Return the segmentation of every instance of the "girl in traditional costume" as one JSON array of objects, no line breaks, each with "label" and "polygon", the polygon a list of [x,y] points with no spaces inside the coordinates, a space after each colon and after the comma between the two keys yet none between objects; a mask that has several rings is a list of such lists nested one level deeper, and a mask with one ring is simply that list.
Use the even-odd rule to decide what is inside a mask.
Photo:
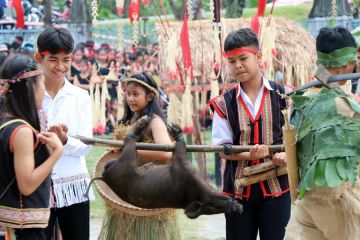
[{"label": "girl in traditional costume", "polygon": [[[360,239],[360,186],[358,172],[360,161],[359,141],[360,121],[360,106],[348,96],[356,98],[350,92],[346,93],[339,88],[322,88],[316,90],[312,89],[303,95],[299,93],[293,96],[294,109],[292,114],[291,121],[296,127],[298,141],[297,146],[300,181],[298,186],[299,198],[286,231],[285,239],[308,240],[329,240]],[[321,29],[316,40],[317,56],[317,63],[323,65],[332,74],[344,74],[353,72],[357,58],[357,47],[354,39],[350,32],[343,27]],[[339,82],[343,86],[346,82]]]},{"label": "girl in traditional costume", "polygon": [[[140,141],[144,142],[160,144],[172,144],[172,141],[168,133],[166,125],[166,120],[158,104],[158,87],[155,81],[147,73],[141,73],[132,76],[125,80],[125,99],[124,104],[125,108],[125,112],[114,132],[115,136],[117,140],[123,140],[138,120],[144,116],[149,116],[151,120],[147,129],[140,138]],[[100,237],[104,239],[125,239],[148,240],[146,239],[173,240],[180,239],[180,235],[176,210],[172,209],[166,210],[163,209],[158,211],[153,209],[150,211],[137,208],[137,212],[134,216],[130,211],[125,212],[116,207],[119,203],[112,205],[113,203],[107,205],[108,210],[106,218],[103,224],[103,229]],[[153,164],[168,164],[172,156],[172,152],[167,152],[138,150],[138,156],[139,158],[138,167],[148,167]],[[126,209],[132,209],[137,207],[131,206]]]},{"label": "girl in traditional costume", "polygon": [[37,110],[41,108],[43,98],[45,91],[44,80],[41,71],[37,69],[36,62],[32,59],[23,55],[16,55],[5,61],[0,72],[0,79],[2,86],[0,93],[1,102],[0,107],[0,157],[0,226],[5,227],[7,231],[7,239],[26,240],[45,239],[44,229],[48,224],[50,213],[49,205],[50,201],[50,174],[54,165],[63,153],[63,145],[55,133],[43,132],[39,134],[40,128],[40,123]]},{"label": "girl in traditional costume", "polygon": [[[158,104],[158,95],[159,97],[158,87],[155,81],[146,73],[139,73],[125,80],[126,87],[125,96],[125,109],[124,116],[120,121],[115,133],[116,138],[122,140],[130,128],[132,128],[136,121],[144,116],[148,116],[152,118],[148,130],[144,134],[142,140],[143,141],[151,142],[159,144],[171,144],[172,142],[166,128],[166,120],[164,115]],[[153,161],[165,163],[171,160],[172,154],[171,152],[150,151],[138,151],[139,157],[143,159],[153,162]],[[124,127],[127,130],[123,131]]]}]

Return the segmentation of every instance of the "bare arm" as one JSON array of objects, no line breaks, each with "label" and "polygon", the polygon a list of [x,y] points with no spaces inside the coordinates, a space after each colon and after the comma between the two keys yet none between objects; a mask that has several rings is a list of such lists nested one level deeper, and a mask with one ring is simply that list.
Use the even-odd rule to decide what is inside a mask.
[{"label": "bare arm", "polygon": [[89,90],[89,85],[87,84],[81,84],[76,74],[73,79],[74,79],[74,85],[86,90]]},{"label": "bare arm", "polygon": [[18,186],[20,192],[25,196],[32,194],[49,175],[51,172],[53,167],[56,162],[60,157],[63,151],[62,143],[61,142],[54,133],[46,133],[44,136],[40,137],[41,141],[47,144],[48,148],[51,153],[47,160],[39,166],[35,168],[34,150],[34,146],[33,131],[28,127],[23,127],[17,131],[14,137],[13,145],[14,161],[14,165],[16,178]]},{"label": "bare arm", "polygon": [[[172,142],[169,135],[165,124],[161,118],[159,117],[154,117],[151,121],[150,126],[153,137],[156,144],[172,144]],[[172,152],[151,151],[139,150],[138,153],[139,157],[142,158],[151,160],[164,161],[164,162],[169,161],[172,157]]]}]

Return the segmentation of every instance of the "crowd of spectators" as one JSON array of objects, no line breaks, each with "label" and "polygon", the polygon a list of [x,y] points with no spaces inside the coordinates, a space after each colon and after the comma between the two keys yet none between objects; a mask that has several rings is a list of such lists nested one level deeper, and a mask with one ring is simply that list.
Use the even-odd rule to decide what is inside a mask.
[{"label": "crowd of spectators", "polygon": [[[71,70],[68,74],[67,78],[73,84],[89,91],[89,85],[91,81],[97,81],[93,83],[101,85],[105,78],[109,79],[107,82],[109,95],[109,99],[106,104],[106,115],[107,121],[105,133],[111,133],[117,121],[117,107],[119,104],[117,98],[117,89],[119,81],[134,74],[145,72],[157,79],[159,74],[158,53],[159,47],[158,43],[149,44],[148,46],[135,48],[131,46],[126,46],[122,49],[116,49],[106,43],[96,43],[89,39],[88,41],[77,44],[72,55],[72,63]],[[35,50],[32,44],[23,42],[23,37],[17,36],[12,43],[0,43],[0,66],[7,57],[19,53],[33,55]],[[98,77],[94,78],[95,73]]]}]

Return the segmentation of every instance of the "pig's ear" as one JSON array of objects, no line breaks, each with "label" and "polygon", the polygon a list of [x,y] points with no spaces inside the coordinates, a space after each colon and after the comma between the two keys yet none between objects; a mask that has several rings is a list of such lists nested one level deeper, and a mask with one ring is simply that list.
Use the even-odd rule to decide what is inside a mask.
[{"label": "pig's ear", "polygon": [[185,209],[185,214],[186,214],[188,218],[192,219],[197,218],[200,214],[202,207],[201,208],[201,203],[198,201],[194,201],[187,205],[187,207]]}]

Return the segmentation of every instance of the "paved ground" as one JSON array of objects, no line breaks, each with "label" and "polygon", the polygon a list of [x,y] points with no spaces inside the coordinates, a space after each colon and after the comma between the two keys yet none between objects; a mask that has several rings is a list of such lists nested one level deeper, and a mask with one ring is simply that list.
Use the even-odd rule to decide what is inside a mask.
[{"label": "paved ground", "polygon": [[[182,227],[181,226],[183,236],[187,236],[187,240],[191,239],[198,240],[225,240],[225,220],[223,214],[218,214],[216,215],[207,216],[205,215],[200,217],[194,220],[189,219],[184,216],[181,217],[181,221]],[[90,223],[91,231],[91,235],[90,240],[97,240],[101,227],[102,219],[96,218],[92,218]]]}]

